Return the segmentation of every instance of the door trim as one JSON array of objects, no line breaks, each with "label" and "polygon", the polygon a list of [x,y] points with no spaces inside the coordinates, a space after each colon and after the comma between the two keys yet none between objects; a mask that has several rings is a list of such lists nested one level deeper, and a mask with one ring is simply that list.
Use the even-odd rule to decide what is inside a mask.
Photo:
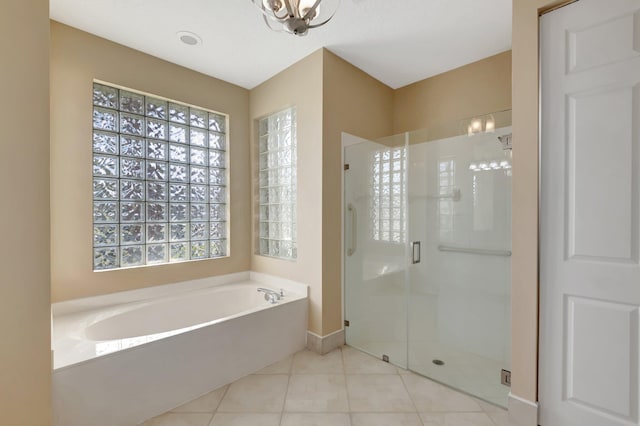
[{"label": "door trim", "polygon": [[540,9],[540,11],[539,15],[541,16],[559,9],[576,2],[580,0],[562,0],[557,2]]}]

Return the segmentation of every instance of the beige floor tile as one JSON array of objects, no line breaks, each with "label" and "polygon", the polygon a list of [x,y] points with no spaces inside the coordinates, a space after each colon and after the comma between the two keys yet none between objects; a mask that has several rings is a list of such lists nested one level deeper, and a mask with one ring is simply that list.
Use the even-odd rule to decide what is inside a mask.
[{"label": "beige floor tile", "polygon": [[216,410],[226,391],[229,386],[224,386],[192,401],[173,409],[172,412],[177,413],[185,413],[189,412],[194,413],[212,413]]},{"label": "beige floor tile", "polygon": [[238,380],[231,384],[220,404],[218,408],[218,412],[240,412],[251,413],[280,412],[283,408],[287,385],[289,378],[287,375],[251,375]]},{"label": "beige floor tile", "polygon": [[399,375],[371,374],[364,375],[346,375],[348,393],[350,408],[352,412],[411,412],[416,411],[414,406],[405,388]]},{"label": "beige floor tile", "polygon": [[487,414],[497,426],[517,426],[517,423],[511,419],[508,412],[505,411],[501,412],[488,412]]},{"label": "beige floor tile", "polygon": [[424,426],[495,426],[491,419],[484,413],[420,413],[420,416],[423,422]]},{"label": "beige floor tile", "polygon": [[419,375],[390,365],[349,347],[343,347],[323,356],[307,351],[303,351],[265,368],[256,374],[245,377],[225,387],[218,389],[177,408],[170,412],[147,421],[143,426],[376,426],[380,425],[399,426],[514,426],[506,410],[456,391]]},{"label": "beige floor tile", "polygon": [[292,375],[290,379],[285,404],[285,411],[290,412],[348,412],[349,408],[345,380],[345,376],[341,374],[305,374],[303,375]]},{"label": "beige floor tile", "polygon": [[209,426],[280,426],[280,414],[272,413],[216,413]]},{"label": "beige floor tile", "polygon": [[291,370],[292,361],[294,356],[290,356],[280,361],[275,363],[264,368],[254,374],[289,374]]},{"label": "beige floor tile", "polygon": [[349,414],[345,413],[284,413],[282,417],[281,426],[350,426],[351,424]]},{"label": "beige floor tile", "polygon": [[495,412],[502,413],[506,413],[506,409],[503,408],[494,404],[482,400],[476,399],[475,399],[484,412],[489,413]]},{"label": "beige floor tile", "polygon": [[208,426],[213,414],[209,413],[167,413],[151,419],[143,423],[142,426]]},{"label": "beige floor tile", "polygon": [[474,398],[458,392],[420,376],[414,374],[410,375],[402,375],[400,376],[404,382],[409,393],[418,411],[423,412],[482,412],[481,408]]},{"label": "beige floor tile", "polygon": [[350,374],[398,374],[397,367],[350,347],[344,346],[342,350],[345,373]]},{"label": "beige floor tile", "polygon": [[337,349],[325,355],[320,355],[308,350],[301,351],[295,354],[293,359],[292,372],[294,374],[339,374],[344,372],[342,358],[341,349]]},{"label": "beige floor tile", "polygon": [[352,416],[352,426],[424,426],[417,413],[354,413]]}]

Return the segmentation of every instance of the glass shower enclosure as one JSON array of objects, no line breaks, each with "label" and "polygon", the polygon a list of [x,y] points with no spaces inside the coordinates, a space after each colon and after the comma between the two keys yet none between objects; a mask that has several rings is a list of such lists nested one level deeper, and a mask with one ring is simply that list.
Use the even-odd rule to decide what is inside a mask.
[{"label": "glass shower enclosure", "polygon": [[343,140],[345,165],[344,184],[344,277],[346,339],[348,344],[370,354],[500,406],[506,407],[509,388],[501,383],[510,367],[511,306],[510,302],[511,210],[511,145],[510,110],[467,120],[452,125],[397,135],[375,141],[344,135]]}]

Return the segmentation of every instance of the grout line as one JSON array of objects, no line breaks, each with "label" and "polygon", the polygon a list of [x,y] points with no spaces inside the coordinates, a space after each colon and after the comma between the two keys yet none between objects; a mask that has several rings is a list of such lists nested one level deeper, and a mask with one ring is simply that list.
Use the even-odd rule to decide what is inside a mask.
[{"label": "grout line", "polygon": [[[291,371],[290,372],[287,376],[287,384],[285,389],[283,401],[282,406],[282,408],[280,412],[280,416],[279,425],[282,426],[282,423],[284,415],[286,403],[291,377],[292,376]],[[293,362],[293,358],[290,369],[291,370],[292,370]]]},{"label": "grout line", "polygon": [[340,347],[341,355],[343,366],[343,376],[346,396],[347,406],[349,419],[349,423],[352,424],[353,422],[351,408],[351,404],[348,385],[347,380],[346,368],[345,357],[343,349],[343,347]]},{"label": "grout line", "polygon": [[213,419],[215,415],[215,410],[212,414],[211,412],[211,416],[207,424],[208,426],[212,426],[211,425],[213,421]]},{"label": "grout line", "polygon": [[485,413],[485,414],[495,426],[498,426],[496,422],[493,418],[492,416],[491,416],[487,413]]},{"label": "grout line", "polygon": [[213,417],[217,414],[218,410],[227,394],[228,393],[231,386],[235,381],[226,385],[225,384],[225,389],[222,396],[220,400],[213,411],[212,416],[212,417],[209,423],[212,423],[213,419]]},{"label": "grout line", "polygon": [[280,413],[279,426],[283,426],[282,425],[286,403],[288,392],[290,382],[292,374],[293,374],[293,368],[295,357],[298,353],[303,351],[298,351],[291,355],[290,354],[291,360],[289,367],[288,365],[287,380],[287,386],[286,384],[284,399],[282,409]]},{"label": "grout line", "polygon": [[405,390],[406,391],[413,406],[420,422],[424,426],[424,422],[423,422],[416,404],[412,394],[411,393],[408,388],[404,379],[403,375],[402,375],[398,373],[398,375]]},{"label": "grout line", "polygon": [[287,373],[289,376],[293,374],[293,367],[295,355],[299,352],[293,353],[295,354],[290,355],[291,361],[288,367],[288,371]]}]

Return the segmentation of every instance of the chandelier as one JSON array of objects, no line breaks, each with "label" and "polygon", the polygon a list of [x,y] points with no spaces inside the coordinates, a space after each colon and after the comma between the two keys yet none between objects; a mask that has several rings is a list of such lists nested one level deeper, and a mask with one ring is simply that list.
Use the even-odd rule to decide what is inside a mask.
[{"label": "chandelier", "polygon": [[340,0],[249,0],[262,11],[264,20],[267,26],[274,31],[285,31],[294,35],[303,36],[307,34],[309,29],[316,28],[325,24],[331,20],[335,13],[339,4]]}]

